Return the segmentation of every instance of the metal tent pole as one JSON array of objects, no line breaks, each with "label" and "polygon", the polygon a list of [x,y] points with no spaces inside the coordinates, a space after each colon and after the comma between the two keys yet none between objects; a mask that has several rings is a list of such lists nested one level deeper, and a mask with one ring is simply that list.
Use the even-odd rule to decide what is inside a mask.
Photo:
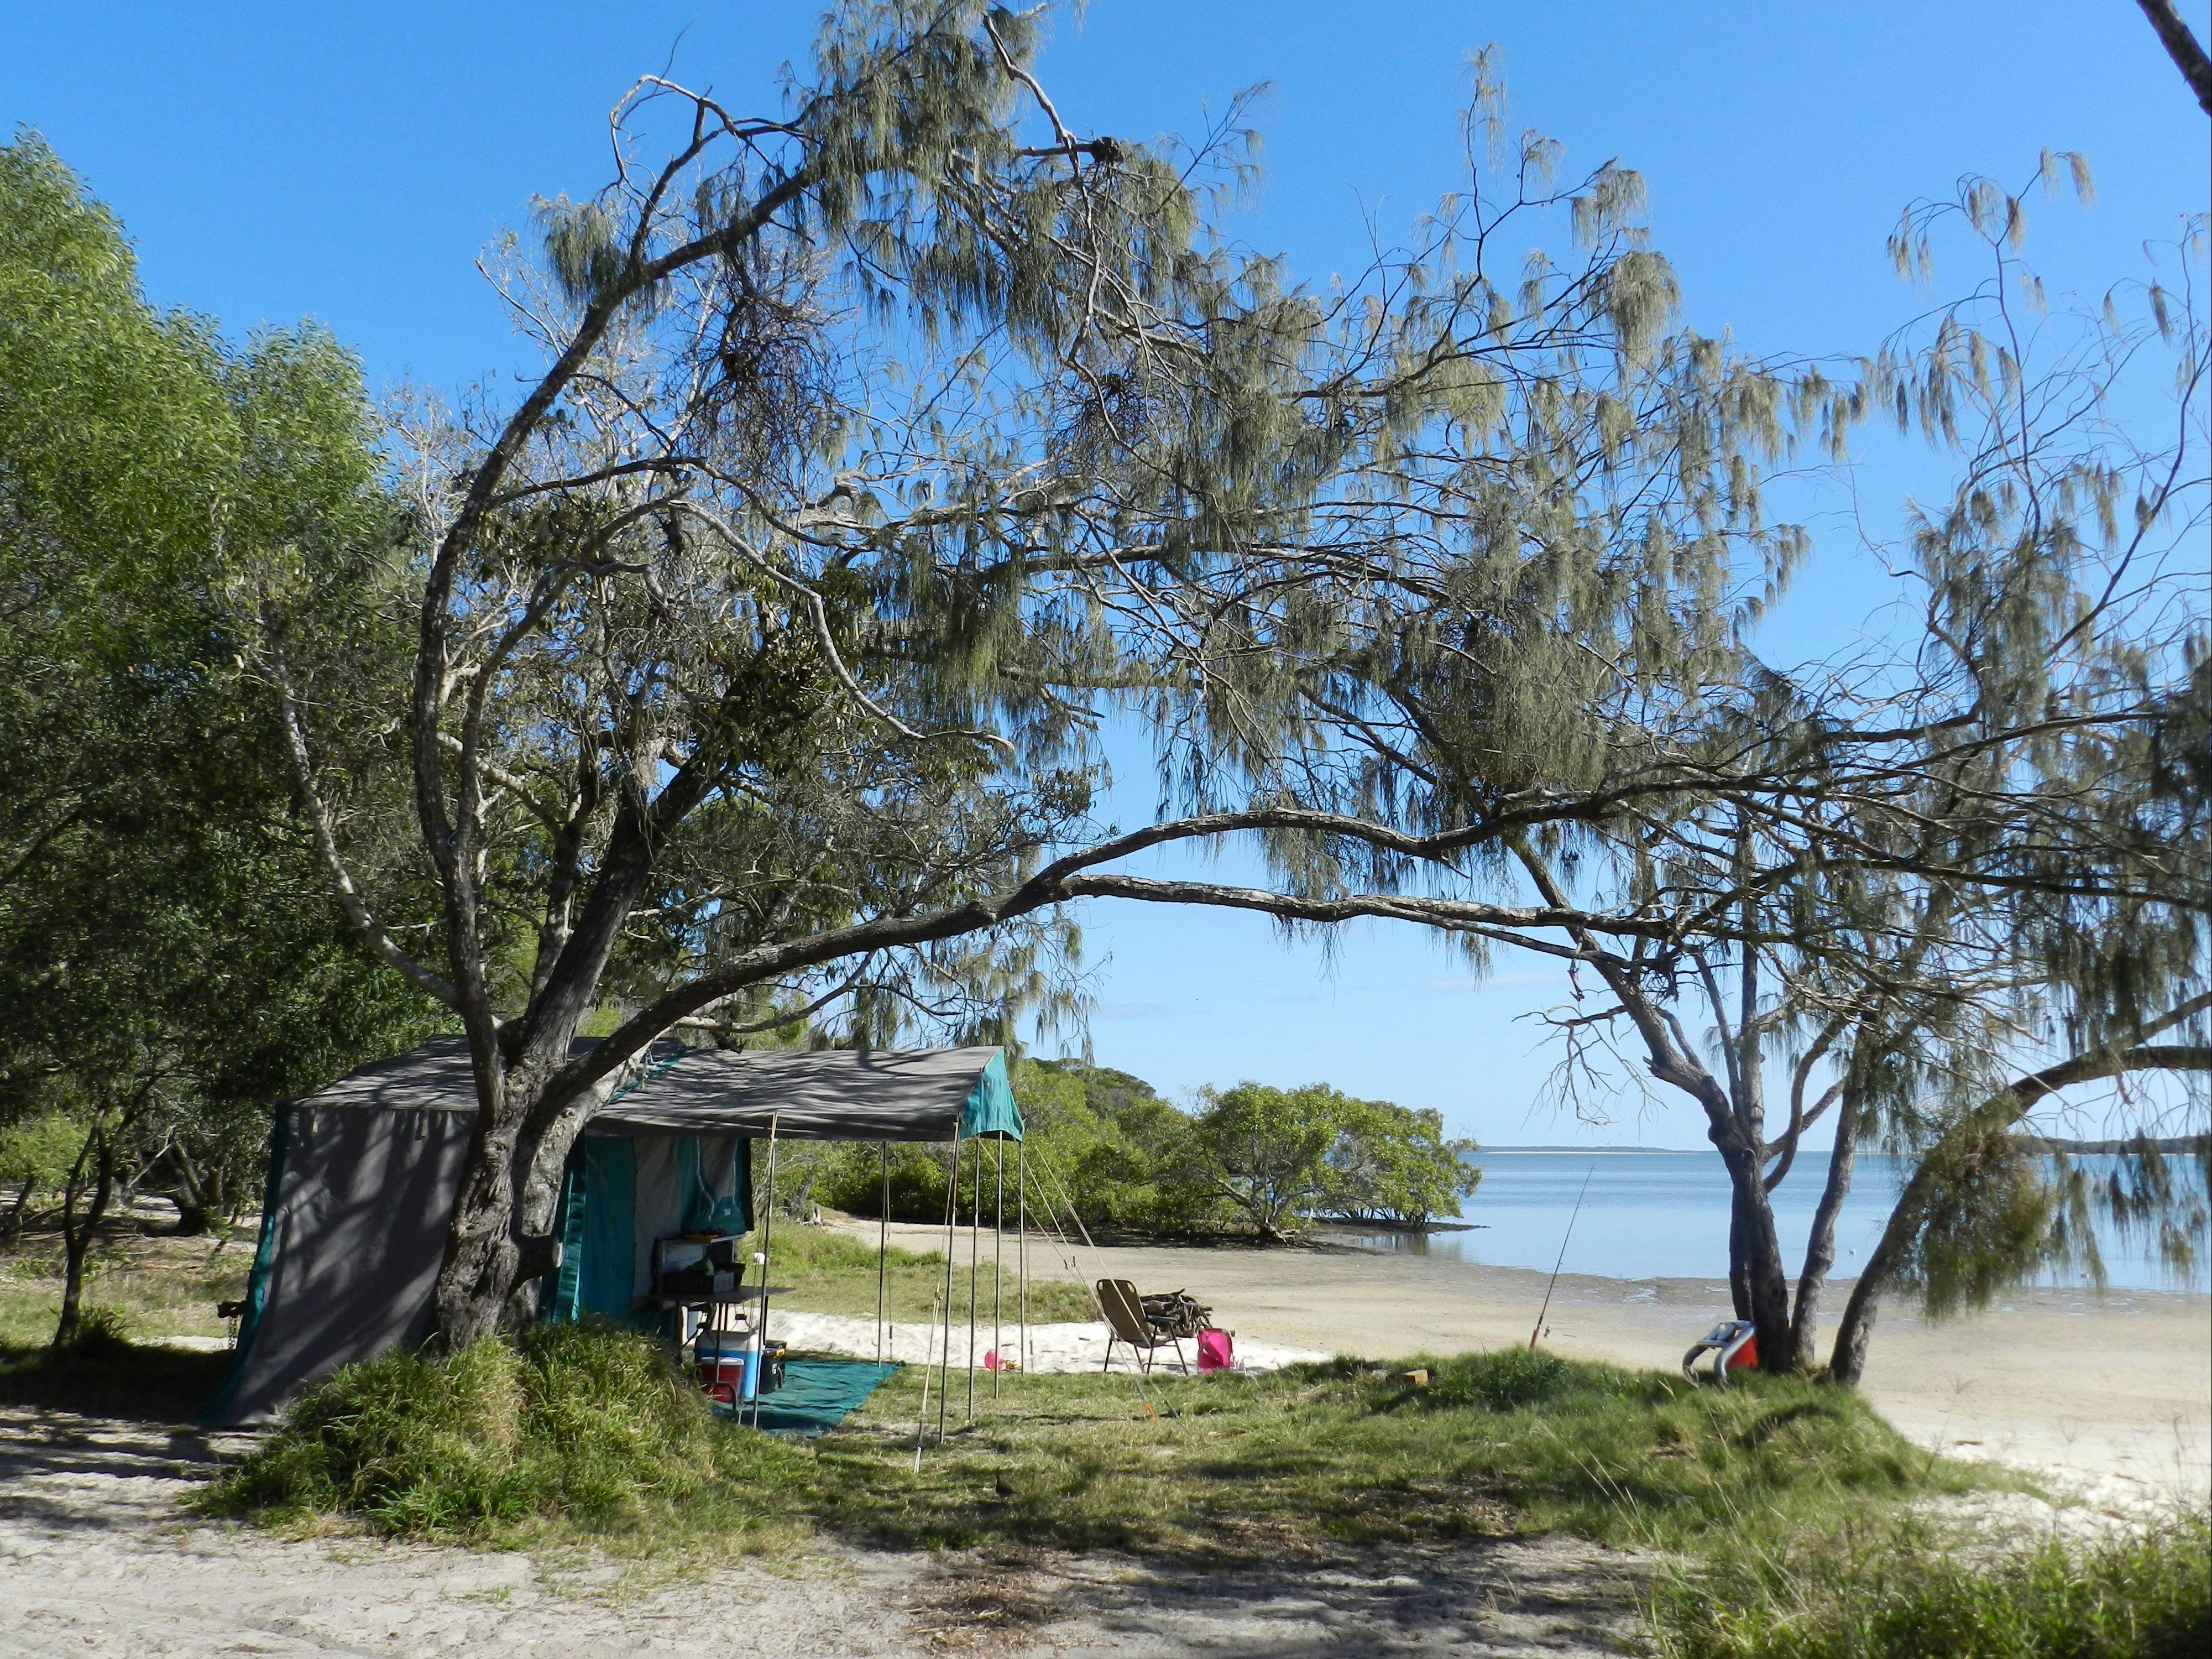
[{"label": "metal tent pole", "polygon": [[975,1149],[973,1194],[970,1211],[970,1277],[969,1324],[967,1368],[965,1418],[971,1424],[974,1417],[975,1382],[978,1312],[981,1185],[981,1170],[980,1142]]},{"label": "metal tent pole", "polygon": [[997,1358],[992,1375],[992,1394],[994,1400],[999,1396],[1000,1372],[1004,1364],[1002,1324],[1003,1297],[1003,1253],[1004,1141],[1002,1137],[994,1143],[995,1179],[994,1200],[994,1291],[993,1353]]},{"label": "metal tent pole", "polygon": [[878,1295],[877,1313],[876,1358],[879,1364],[884,1358],[888,1218],[890,1194],[888,1158],[889,1141],[879,1143],[882,1157],[882,1185],[879,1224],[878,1274]]},{"label": "metal tent pole", "polygon": [[754,1422],[757,1424],[768,1348],[770,1273],[772,1267],[772,1231],[775,1192],[777,1134],[780,1114],[771,1113],[769,1158],[766,1203],[763,1218],[762,1278],[760,1314],[755,1338],[757,1357],[753,1369],[753,1396]]},{"label": "metal tent pole", "polygon": [[957,1124],[951,1146],[951,1176],[948,1188],[947,1225],[944,1294],[943,1341],[940,1356],[939,1441],[941,1446],[945,1435],[946,1396],[949,1392],[949,1357],[960,1142],[959,1130]]},{"label": "metal tent pole", "polygon": [[1018,1230],[1019,1260],[1018,1269],[1021,1369],[1025,1375],[1029,1372],[1031,1362],[1029,1328],[1026,1262],[1027,1243],[1025,1161],[1025,1139],[1018,1142]]}]

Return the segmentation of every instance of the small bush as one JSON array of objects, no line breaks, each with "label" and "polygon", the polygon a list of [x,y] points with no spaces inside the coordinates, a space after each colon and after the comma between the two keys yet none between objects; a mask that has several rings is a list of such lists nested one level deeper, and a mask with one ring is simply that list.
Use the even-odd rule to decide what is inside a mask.
[{"label": "small bush", "polygon": [[125,1310],[110,1305],[81,1307],[75,1328],[63,1346],[76,1355],[87,1358],[120,1359],[131,1349],[130,1317]]},{"label": "small bush", "polygon": [[2197,1516],[2083,1547],[2047,1538],[1993,1550],[1945,1548],[1915,1528],[1900,1531],[1871,1551],[1807,1550],[1782,1571],[1720,1571],[1706,1580],[1680,1584],[1659,1603],[1660,1648],[1666,1656],[1705,1659],[2197,1659],[2212,1650],[2212,1526]]},{"label": "small bush", "polygon": [[557,1519],[562,1528],[603,1534],[632,1529],[687,1504],[727,1511],[732,1480],[784,1454],[773,1442],[716,1420],[701,1393],[659,1345],[630,1333],[586,1324],[533,1327],[519,1346],[489,1338],[447,1358],[399,1351],[343,1370],[300,1396],[270,1442],[206,1495],[210,1510],[270,1519],[344,1515],[387,1534],[494,1537],[532,1521]]},{"label": "small bush", "polygon": [[1589,1388],[1588,1379],[1556,1355],[1515,1346],[1465,1358],[1438,1369],[1425,1393],[1428,1403],[1436,1407],[1477,1407],[1494,1412],[1509,1412],[1552,1401],[1572,1387]]}]

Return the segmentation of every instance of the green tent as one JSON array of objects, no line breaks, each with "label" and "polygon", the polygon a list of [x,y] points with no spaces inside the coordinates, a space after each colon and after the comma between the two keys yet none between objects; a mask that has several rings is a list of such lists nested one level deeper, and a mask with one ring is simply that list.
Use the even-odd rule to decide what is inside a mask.
[{"label": "green tent", "polygon": [[[670,1045],[656,1050],[592,1121],[568,1161],[556,1228],[563,1245],[559,1271],[537,1286],[541,1317],[644,1319],[653,1240],[681,1233],[750,1230],[750,1146],[756,1139],[949,1141],[1022,1136],[1001,1049],[985,1048],[900,1052],[824,1050],[737,1054]],[[302,1388],[342,1365],[422,1338],[429,1328],[429,1301],[474,1128],[476,1098],[465,1041],[446,1037],[365,1068],[276,1112],[261,1229],[233,1372],[207,1417],[219,1425],[265,1421]]]}]

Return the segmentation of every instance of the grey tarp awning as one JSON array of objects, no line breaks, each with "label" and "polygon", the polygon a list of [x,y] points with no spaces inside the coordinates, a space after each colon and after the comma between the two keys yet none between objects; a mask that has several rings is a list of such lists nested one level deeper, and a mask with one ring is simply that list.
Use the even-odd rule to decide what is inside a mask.
[{"label": "grey tarp awning", "polygon": [[[764,1139],[772,1127],[783,1139],[932,1141],[979,1135],[1021,1137],[1000,1048],[971,1048],[910,1051],[785,1050],[744,1053],[670,1047],[647,1054],[639,1079],[592,1118],[590,1133],[738,1133]],[[366,1066],[312,1096],[301,1105],[474,1111],[477,1103],[465,1038],[439,1038],[401,1056]]]}]

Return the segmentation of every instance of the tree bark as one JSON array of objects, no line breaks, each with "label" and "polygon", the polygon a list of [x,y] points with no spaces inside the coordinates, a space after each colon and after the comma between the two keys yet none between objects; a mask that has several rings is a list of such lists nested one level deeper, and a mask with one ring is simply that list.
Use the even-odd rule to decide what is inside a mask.
[{"label": "tree bark", "polygon": [[2137,0],[2167,52],[2207,114],[2212,116],[2212,61],[2170,0]]},{"label": "tree bark", "polygon": [[[113,1192],[115,1170],[112,1152],[104,1125],[96,1123],[88,1133],[66,1188],[62,1217],[64,1238],[64,1285],[59,1316],[51,1347],[63,1348],[76,1338],[82,1327],[82,1297],[85,1263]],[[88,1159],[94,1164],[94,1175],[92,1201],[82,1218],[76,1213],[76,1203],[82,1192],[79,1182]]]},{"label": "tree bark", "polygon": [[1760,1369],[1771,1374],[1785,1374],[1795,1368],[1796,1354],[1792,1335],[1789,1278],[1763,1178],[1764,1158],[1759,1152],[1739,1144],[1722,1148],[1734,1191],[1731,1232],[1731,1288],[1735,1292],[1741,1277],[1740,1318],[1749,1318],[1756,1327]]},{"label": "tree bark", "polygon": [[1834,1258],[1835,1226],[1851,1184],[1862,1115],[1855,1092],[1847,1091],[1837,1103],[1838,1119],[1830,1167],[1811,1224],[1804,1266],[1798,1281],[1792,1323],[1796,1354],[1809,1364],[1816,1350],[1820,1304]]}]

